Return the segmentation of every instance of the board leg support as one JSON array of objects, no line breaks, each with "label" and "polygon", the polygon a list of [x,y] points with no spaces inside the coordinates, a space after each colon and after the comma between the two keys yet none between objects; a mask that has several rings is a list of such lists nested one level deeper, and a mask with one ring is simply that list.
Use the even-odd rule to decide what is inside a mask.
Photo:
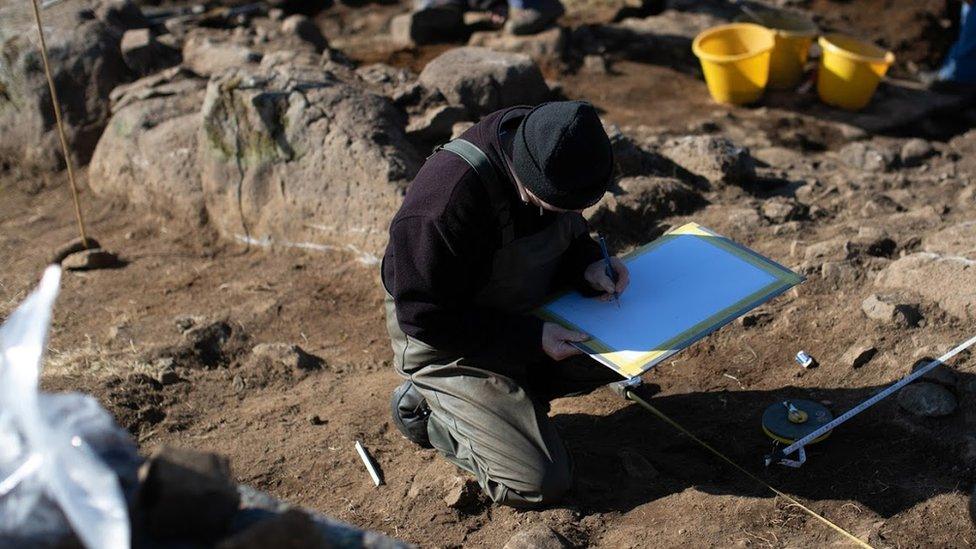
[{"label": "board leg support", "polygon": [[796,451],[797,459],[791,459],[786,456],[781,449],[777,448],[772,454],[765,456],[764,462],[766,467],[767,467],[774,463],[794,468],[800,468],[806,461],[805,447],[800,446]]},{"label": "board leg support", "polygon": [[642,379],[640,376],[637,376],[612,383],[609,386],[614,393],[627,400],[628,396],[627,393],[632,390],[642,385]]}]

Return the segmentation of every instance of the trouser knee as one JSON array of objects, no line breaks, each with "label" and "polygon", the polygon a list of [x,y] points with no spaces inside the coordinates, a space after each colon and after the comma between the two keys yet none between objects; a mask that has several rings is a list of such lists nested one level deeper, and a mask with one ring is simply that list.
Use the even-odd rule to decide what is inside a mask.
[{"label": "trouser knee", "polygon": [[[493,498],[497,503],[520,509],[535,509],[547,507],[559,502],[572,487],[572,477],[571,468],[567,462],[556,462],[548,464],[543,468],[532,478],[516,484],[520,489],[509,488],[501,491],[500,497]],[[490,490],[488,495],[492,496]]]}]

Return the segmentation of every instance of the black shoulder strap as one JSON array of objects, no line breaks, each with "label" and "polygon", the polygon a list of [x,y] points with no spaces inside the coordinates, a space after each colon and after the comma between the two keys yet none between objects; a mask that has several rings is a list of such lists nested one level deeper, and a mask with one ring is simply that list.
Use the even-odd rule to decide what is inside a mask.
[{"label": "black shoulder strap", "polygon": [[502,233],[502,247],[514,240],[514,227],[511,215],[509,202],[503,192],[504,187],[498,177],[498,173],[488,157],[481,149],[472,143],[463,139],[457,138],[442,145],[438,149],[443,149],[453,153],[465,160],[477,174],[488,194],[500,228]]}]

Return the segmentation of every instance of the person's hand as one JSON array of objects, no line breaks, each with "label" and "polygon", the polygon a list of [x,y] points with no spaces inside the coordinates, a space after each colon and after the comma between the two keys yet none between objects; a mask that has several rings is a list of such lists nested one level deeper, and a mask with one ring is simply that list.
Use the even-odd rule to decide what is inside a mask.
[{"label": "person's hand", "polygon": [[618,296],[622,294],[629,284],[629,272],[626,266],[620,259],[614,257],[610,259],[617,276],[617,280],[616,285],[606,273],[606,263],[602,259],[589,265],[584,272],[584,279],[596,290],[605,292],[598,298],[604,301],[610,300],[615,292]]},{"label": "person's hand", "polygon": [[542,347],[545,354],[554,360],[559,361],[574,355],[583,354],[580,349],[571,344],[571,342],[580,342],[588,340],[589,336],[583,333],[570,330],[556,323],[550,322],[545,322],[543,326],[542,335]]}]

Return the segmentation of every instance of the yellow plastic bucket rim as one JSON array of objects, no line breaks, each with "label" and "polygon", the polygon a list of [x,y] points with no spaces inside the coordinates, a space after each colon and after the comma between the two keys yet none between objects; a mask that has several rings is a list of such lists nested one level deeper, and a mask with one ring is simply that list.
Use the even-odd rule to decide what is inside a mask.
[{"label": "yellow plastic bucket rim", "polygon": [[[856,38],[849,35],[838,33],[831,33],[831,34],[820,36],[818,42],[821,48],[830,52],[849,59],[861,62],[870,63],[885,63],[890,65],[895,62],[895,57],[893,53],[868,42]],[[884,52],[884,56],[868,56],[847,50],[835,44],[830,39],[833,37],[842,37]]]},{"label": "yellow plastic bucket rim", "polygon": [[[700,59],[712,62],[723,63],[734,62],[749,58],[772,50],[775,45],[773,34],[771,30],[758,24],[752,23],[732,23],[708,28],[697,35],[693,41],[692,48],[694,54]],[[753,27],[762,31],[768,36],[768,45],[765,47],[733,56],[725,55],[717,55],[702,51],[700,45],[703,40],[716,33],[725,30],[744,27]]]}]

